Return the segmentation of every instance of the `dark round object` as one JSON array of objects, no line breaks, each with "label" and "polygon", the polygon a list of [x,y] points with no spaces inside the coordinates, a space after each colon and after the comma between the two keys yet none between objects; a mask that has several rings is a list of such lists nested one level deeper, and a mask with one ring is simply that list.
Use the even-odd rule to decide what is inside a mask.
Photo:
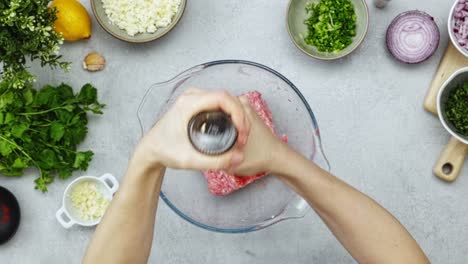
[{"label": "dark round object", "polygon": [[0,186],[0,245],[5,243],[11,239],[15,234],[19,226],[20,220],[20,208],[17,200],[11,192],[4,188]]},{"label": "dark round object", "polygon": [[391,23],[387,30],[386,37],[386,41],[387,47],[390,52],[395,58],[404,63],[413,64],[420,63],[426,60],[434,54],[438,47],[440,40],[440,33],[437,25],[435,22],[433,17],[424,12],[416,10],[400,13]]},{"label": "dark round object", "polygon": [[214,112],[203,112],[196,115],[191,119],[188,125],[188,134],[190,141],[196,150],[202,153],[210,155],[218,155],[226,152],[233,147],[237,138],[237,131],[228,115],[220,111],[216,111]]}]

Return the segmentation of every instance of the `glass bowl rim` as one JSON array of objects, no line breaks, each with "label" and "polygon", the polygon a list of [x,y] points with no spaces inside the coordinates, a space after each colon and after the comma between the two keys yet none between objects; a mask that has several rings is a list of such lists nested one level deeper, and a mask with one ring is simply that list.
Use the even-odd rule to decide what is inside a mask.
[{"label": "glass bowl rim", "polygon": [[[297,95],[304,105],[311,119],[314,130],[315,128],[314,135],[316,138],[316,153],[318,152],[324,159],[328,167],[327,170],[330,170],[330,165],[323,151],[319,129],[317,121],[310,106],[305,98],[298,88],[287,78],[275,70],[262,64],[246,60],[226,59],[228,60],[218,60],[200,64],[189,68],[179,73],[168,80],[152,84],[145,93],[142,101],[138,109],[138,117],[142,133],[144,133],[140,115],[140,109],[145,102],[145,99],[152,89],[156,86],[166,84],[175,81],[180,77],[197,69],[200,71],[210,67],[225,64],[243,64],[259,68],[271,73],[286,83]],[[306,214],[298,217],[288,216],[281,218],[281,213],[277,215],[277,220],[266,225],[260,226],[262,223],[266,223],[270,221],[260,222],[250,227],[240,228],[222,228],[210,226],[193,219],[178,209],[161,190],[160,192],[160,196],[167,206],[183,219],[192,224],[207,230],[222,233],[229,233],[233,234],[238,233],[246,233],[263,229],[269,226],[285,220],[301,218]]]}]

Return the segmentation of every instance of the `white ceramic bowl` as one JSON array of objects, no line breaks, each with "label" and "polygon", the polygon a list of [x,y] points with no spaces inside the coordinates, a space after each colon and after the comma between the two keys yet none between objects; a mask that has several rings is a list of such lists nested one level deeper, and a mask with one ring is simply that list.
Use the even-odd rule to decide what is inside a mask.
[{"label": "white ceramic bowl", "polygon": [[453,44],[459,51],[461,53],[465,56],[468,57],[468,50],[458,44],[455,34],[453,31],[454,21],[454,17],[455,9],[459,1],[460,0],[455,0],[455,1],[451,9],[448,19],[448,24],[447,22],[448,28],[448,32],[451,40]]},{"label": "white ceramic bowl", "polygon": [[456,138],[465,144],[468,144],[468,137],[455,133],[455,129],[446,118],[444,114],[445,110],[445,103],[451,90],[463,84],[468,82],[468,67],[464,68],[460,69],[451,75],[443,85],[440,90],[437,97],[437,109],[439,118],[442,124],[447,131]]},{"label": "white ceramic bowl", "polygon": [[69,184],[65,190],[63,197],[62,206],[56,213],[56,217],[59,223],[65,228],[69,228],[76,224],[83,226],[95,226],[100,222],[102,217],[92,220],[81,219],[73,207],[70,197],[70,193],[74,186],[84,181],[87,181],[96,183],[103,197],[109,200],[112,200],[113,194],[117,191],[119,187],[119,183],[113,175],[109,174],[105,174],[100,177],[88,176],[83,176],[76,179]]}]

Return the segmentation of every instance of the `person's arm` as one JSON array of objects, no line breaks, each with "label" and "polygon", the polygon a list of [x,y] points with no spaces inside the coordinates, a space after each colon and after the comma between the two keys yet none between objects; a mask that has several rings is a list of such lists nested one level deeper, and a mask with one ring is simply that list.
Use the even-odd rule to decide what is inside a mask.
[{"label": "person's arm", "polygon": [[282,142],[275,136],[270,131],[253,111],[245,98],[240,98],[251,124],[249,139],[244,148],[245,161],[236,168],[235,172],[242,175],[250,175],[260,171],[268,171],[276,175],[302,196],[324,221],[340,242],[359,263],[396,263],[400,264],[409,263],[413,264],[430,263],[417,243],[398,220],[376,202],[324,170]]},{"label": "person's arm", "polygon": [[278,152],[276,166],[271,170],[279,174],[280,179],[284,181],[306,200],[322,219],[340,242],[358,263],[377,263],[381,264],[390,263],[407,264],[430,263],[417,243],[397,219],[372,199],[319,167],[284,144]]},{"label": "person's arm", "polygon": [[153,234],[158,198],[165,169],[162,165],[147,163],[143,157],[136,153],[129,164],[128,169],[120,188],[106,212],[93,237],[91,242],[88,247],[83,263],[146,263],[149,255],[153,239]]},{"label": "person's arm", "polygon": [[[152,244],[155,219],[159,195],[165,168],[204,170],[213,168],[227,169],[240,163],[242,158],[242,153],[240,149],[246,142],[251,125],[245,117],[243,108],[238,98],[223,92],[204,92],[195,88],[183,93],[171,108],[144,137],[140,142],[135,151],[119,189],[96,230],[84,256],[83,263],[87,264],[106,263],[118,264],[123,263],[142,264],[147,262]],[[208,156],[198,153],[191,145],[187,136],[187,124],[192,116],[203,111],[220,109],[229,114],[239,132],[236,147],[227,153],[216,156]]]},{"label": "person's arm", "polygon": [[[305,198],[325,222],[339,240],[355,259],[361,263],[428,263],[427,259],[415,241],[402,225],[388,212],[368,197],[323,170],[278,140],[253,111],[245,98],[237,99],[225,93],[208,93],[197,90],[190,90],[180,97],[169,111],[142,140],[132,160],[120,189],[93,237],[83,263],[146,263],[149,254],[152,241],[157,199],[165,167],[200,170],[213,169],[223,169],[236,172],[241,175],[249,175],[263,171],[273,172]],[[239,132],[236,147],[227,153],[217,156],[208,156],[198,153],[188,141],[186,128],[190,118],[199,111],[221,109],[229,114]]]}]

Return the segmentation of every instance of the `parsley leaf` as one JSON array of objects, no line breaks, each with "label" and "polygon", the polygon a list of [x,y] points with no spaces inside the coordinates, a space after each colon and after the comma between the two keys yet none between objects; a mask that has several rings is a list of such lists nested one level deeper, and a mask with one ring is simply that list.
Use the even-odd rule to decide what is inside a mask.
[{"label": "parsley leaf", "polygon": [[97,102],[97,91],[89,84],[85,84],[80,91],[77,98],[80,103],[86,105],[90,105]]},{"label": "parsley leaf", "polygon": [[13,125],[11,128],[11,134],[12,136],[17,138],[21,138],[23,134],[29,127],[28,125],[24,123],[20,123],[20,124]]},{"label": "parsley leaf", "polygon": [[76,169],[86,170],[87,169],[90,162],[91,161],[94,154],[94,153],[90,151],[85,151],[87,152],[80,152],[76,153],[75,160],[73,166]]},{"label": "parsley leaf", "polygon": [[46,171],[41,171],[41,176],[35,180],[35,189],[37,189],[43,192],[47,192],[47,185],[53,182],[54,179],[51,175],[50,177],[50,173]]},{"label": "parsley leaf", "polygon": [[50,130],[50,135],[51,139],[55,142],[59,141],[63,136],[65,132],[65,126],[59,121],[55,121],[51,123]]},{"label": "parsley leaf", "polygon": [[3,156],[7,156],[11,154],[14,149],[14,146],[6,140],[4,138],[0,138],[0,155]]}]

